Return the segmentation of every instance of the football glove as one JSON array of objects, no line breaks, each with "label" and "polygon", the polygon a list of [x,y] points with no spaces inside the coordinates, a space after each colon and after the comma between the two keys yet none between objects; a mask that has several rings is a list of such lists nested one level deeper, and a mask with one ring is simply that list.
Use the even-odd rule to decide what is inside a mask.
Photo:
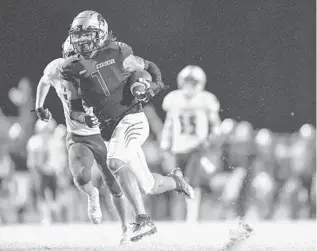
[{"label": "football glove", "polygon": [[93,128],[94,127],[99,126],[99,122],[96,116],[92,115],[85,115],[84,118],[84,122],[89,128]]},{"label": "football glove", "polygon": [[52,118],[52,114],[51,113],[48,109],[44,109],[43,107],[40,107],[34,110],[31,111],[35,111],[37,115],[37,117],[43,121],[47,122]]},{"label": "football glove", "polygon": [[135,83],[131,85],[130,90],[133,95],[140,101],[145,102],[147,102],[156,95],[163,90],[167,90],[169,87],[170,86],[166,86],[161,82],[153,82],[149,80],[143,78],[139,78]]}]

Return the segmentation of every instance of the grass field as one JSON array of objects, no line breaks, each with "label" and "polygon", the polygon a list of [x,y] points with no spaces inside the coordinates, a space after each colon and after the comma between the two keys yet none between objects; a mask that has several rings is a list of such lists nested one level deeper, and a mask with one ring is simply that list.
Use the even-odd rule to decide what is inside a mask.
[{"label": "grass field", "polygon": [[[190,251],[213,251],[219,250],[228,240],[229,230],[235,228],[236,222],[213,222],[194,224],[162,222],[157,224],[158,232],[156,235],[142,239],[140,242],[131,244],[122,245],[118,245],[120,234],[120,229],[119,224],[107,224],[95,225],[83,224],[61,225],[44,226],[36,225],[26,225],[6,226],[0,227],[0,251],[20,250],[31,251],[71,251],[75,250],[82,251],[122,251],[126,250],[133,251],[179,251],[183,250]],[[308,251],[316,251],[316,222],[310,221],[299,221],[297,222],[255,222],[251,224],[255,231],[252,237],[233,250],[250,251],[293,251],[297,250]]]}]

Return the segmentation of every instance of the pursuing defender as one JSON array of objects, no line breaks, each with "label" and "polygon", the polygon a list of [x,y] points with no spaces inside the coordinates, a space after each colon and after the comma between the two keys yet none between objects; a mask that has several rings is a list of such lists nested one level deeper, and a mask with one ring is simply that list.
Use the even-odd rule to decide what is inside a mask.
[{"label": "pursuing defender", "polygon": [[172,156],[177,164],[183,171],[186,179],[194,187],[195,193],[195,200],[186,200],[187,210],[187,221],[197,221],[201,196],[199,176],[201,175],[200,170],[200,162],[203,155],[204,145],[211,143],[215,136],[219,135],[221,121],[219,115],[219,109],[220,107],[218,99],[211,93],[204,90],[206,82],[206,73],[198,66],[188,65],[179,73],[177,78],[178,90],[172,91],[164,98],[162,108],[167,112],[161,138],[161,148],[168,153],[166,156]]},{"label": "pursuing defender", "polygon": [[[97,224],[101,222],[102,218],[102,213],[100,208],[99,193],[98,189],[92,185],[91,178],[91,169],[95,160],[101,172],[103,178],[110,190],[113,196],[113,200],[122,223],[123,234],[121,242],[127,241],[127,222],[123,194],[121,189],[115,178],[107,166],[106,160],[107,156],[107,151],[106,146],[102,138],[98,127],[89,127],[83,123],[79,123],[71,119],[70,103],[67,97],[68,90],[66,89],[67,84],[60,72],[61,67],[64,62],[73,52],[73,50],[68,37],[63,45],[63,58],[59,58],[54,60],[47,65],[37,87],[36,104],[36,113],[41,120],[50,121],[51,115],[48,109],[44,109],[43,106],[50,87],[54,87],[58,96],[62,102],[68,134],[66,140],[68,152],[69,164],[74,180],[75,185],[88,196],[88,216],[91,222]],[[91,110],[85,106],[85,110],[92,120],[96,119]]]},{"label": "pursuing defender", "polygon": [[[101,132],[104,139],[109,142],[108,153],[109,168],[118,176],[121,187],[132,205],[136,214],[136,223],[133,228],[131,240],[135,241],[140,239],[144,236],[156,233],[156,227],[150,218],[146,213],[139,185],[145,194],[157,194],[173,190],[180,192],[189,197],[193,197],[192,188],[185,182],[181,170],[176,167],[168,177],[151,173],[148,168],[142,148],[142,145],[148,136],[149,132],[149,125],[146,117],[142,109],[142,102],[147,102],[164,88],[161,77],[161,73],[156,64],[133,55],[131,47],[124,43],[116,41],[111,32],[108,32],[108,25],[106,21],[99,13],[92,11],[85,11],[78,14],[73,21],[69,33],[71,43],[78,54],[68,59],[63,66],[64,78],[74,84],[68,88],[72,90],[70,97],[71,111],[70,115],[72,119],[90,126],[95,124],[86,113],[82,106],[82,98],[86,104],[94,109],[94,113],[101,124]],[[148,70],[154,82],[141,78],[131,84],[129,80],[134,72]]]}]

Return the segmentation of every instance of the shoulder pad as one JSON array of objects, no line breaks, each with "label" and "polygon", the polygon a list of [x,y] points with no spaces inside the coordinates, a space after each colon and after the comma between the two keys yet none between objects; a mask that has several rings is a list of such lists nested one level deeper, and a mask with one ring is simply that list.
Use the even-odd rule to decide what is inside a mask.
[{"label": "shoulder pad", "polygon": [[129,56],[130,55],[134,54],[133,53],[133,51],[131,47],[125,43],[123,42],[115,41],[117,42],[113,42],[119,47],[119,49],[123,55],[124,57],[124,58]]},{"label": "shoulder pad", "polygon": [[43,75],[49,77],[59,75],[60,69],[65,60],[66,59],[61,58],[57,58],[50,62],[45,68],[43,72]]},{"label": "shoulder pad", "polygon": [[217,98],[213,93],[206,91],[204,91],[203,94],[204,94],[204,98],[203,98],[206,105],[207,109],[213,112],[219,112],[220,108],[220,104]]},{"label": "shoulder pad", "polygon": [[175,103],[175,99],[177,103],[177,95],[178,91],[176,90],[174,90],[167,94],[163,100],[162,107],[164,111],[167,111],[172,108],[174,103]]}]

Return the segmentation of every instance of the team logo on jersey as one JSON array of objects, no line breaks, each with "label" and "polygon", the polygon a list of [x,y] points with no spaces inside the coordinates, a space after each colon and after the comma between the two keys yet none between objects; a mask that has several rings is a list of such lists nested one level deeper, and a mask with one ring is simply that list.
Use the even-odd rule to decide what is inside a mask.
[{"label": "team logo on jersey", "polygon": [[96,64],[96,66],[97,70],[103,67],[108,66],[114,64],[115,64],[115,59],[111,59],[106,61],[105,61],[98,64]]}]

